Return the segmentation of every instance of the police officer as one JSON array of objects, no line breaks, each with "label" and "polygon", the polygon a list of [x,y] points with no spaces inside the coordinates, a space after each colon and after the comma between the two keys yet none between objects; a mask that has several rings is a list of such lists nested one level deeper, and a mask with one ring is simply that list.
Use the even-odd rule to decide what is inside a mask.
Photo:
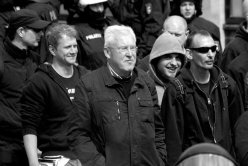
[{"label": "police officer", "polygon": [[169,0],[128,0],[124,1],[118,0],[109,0],[109,5],[112,12],[119,22],[128,26],[132,27],[137,37],[137,41],[138,51],[137,55],[140,59],[146,56],[150,53],[152,47],[156,39],[161,32],[163,23],[165,19],[168,15],[170,10]]}]

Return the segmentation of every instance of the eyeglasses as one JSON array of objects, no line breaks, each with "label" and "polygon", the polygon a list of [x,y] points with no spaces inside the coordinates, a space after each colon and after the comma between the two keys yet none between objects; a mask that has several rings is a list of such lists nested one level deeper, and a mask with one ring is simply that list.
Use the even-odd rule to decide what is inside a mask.
[{"label": "eyeglasses", "polygon": [[137,47],[135,46],[125,46],[121,47],[115,47],[117,48],[111,47],[107,47],[112,49],[116,49],[121,53],[127,53],[130,49],[130,52],[135,53],[136,53],[137,49]]},{"label": "eyeglasses", "polygon": [[217,48],[217,47],[215,44],[214,46],[208,47],[203,47],[195,48],[191,48],[189,49],[194,50],[200,53],[205,53],[209,52],[210,49],[212,52],[216,52]]}]

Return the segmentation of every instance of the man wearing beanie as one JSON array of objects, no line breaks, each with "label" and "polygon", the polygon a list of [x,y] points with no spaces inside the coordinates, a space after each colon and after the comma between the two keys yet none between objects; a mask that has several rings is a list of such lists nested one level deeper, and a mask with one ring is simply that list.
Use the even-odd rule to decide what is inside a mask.
[{"label": "man wearing beanie", "polygon": [[23,144],[21,122],[18,102],[21,96],[23,87],[25,86],[26,81],[34,72],[37,66],[37,62],[39,62],[39,56],[32,53],[29,49],[31,47],[37,47],[39,44],[40,37],[42,34],[42,30],[50,23],[46,21],[42,21],[34,11],[24,9],[15,12],[11,15],[9,24],[9,28],[7,30],[7,35],[5,38],[3,43],[0,48],[0,110],[1,110],[0,117],[0,165],[7,165],[16,166],[20,165],[25,166],[27,165],[27,161]]},{"label": "man wearing beanie", "polygon": [[184,64],[186,59],[184,49],[176,37],[167,32],[166,32],[161,35],[158,38],[155,42],[152,49],[150,56],[149,63],[149,73],[154,80],[156,84],[156,88],[158,95],[159,105],[161,105],[162,98],[165,90],[171,78],[174,78]]},{"label": "man wearing beanie", "polygon": [[233,133],[235,124],[240,115],[244,112],[241,96],[235,81],[228,75],[221,71],[221,69],[214,65],[214,60],[216,53],[216,46],[213,39],[210,34],[204,30],[199,30],[201,31],[192,32],[188,37],[185,44],[185,48],[187,53],[190,58],[189,62],[181,69],[177,77],[173,81],[170,87],[169,85],[164,94],[161,107],[161,114],[165,129],[165,141],[167,146],[168,158],[168,164],[174,164],[182,152],[193,145],[204,142],[219,144],[229,152],[230,154],[235,155]]}]

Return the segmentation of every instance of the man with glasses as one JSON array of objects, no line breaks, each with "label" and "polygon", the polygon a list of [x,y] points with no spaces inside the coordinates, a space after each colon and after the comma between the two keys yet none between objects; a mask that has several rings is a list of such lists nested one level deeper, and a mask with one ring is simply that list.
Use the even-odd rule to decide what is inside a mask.
[{"label": "man with glasses", "polygon": [[216,46],[214,40],[208,32],[204,30],[199,30],[201,31],[192,32],[187,39],[185,45],[186,50],[190,59],[186,66],[182,69],[177,77],[166,90],[163,98],[161,112],[161,116],[165,126],[165,136],[168,154],[168,163],[173,164],[184,150],[193,145],[203,142],[207,142],[219,144],[232,154],[234,154],[234,144],[232,135],[233,135],[234,124],[243,111],[241,96],[235,81],[229,76],[222,72],[218,67],[214,65],[214,60],[216,52]]},{"label": "man with glasses", "polygon": [[39,56],[30,51],[30,47],[36,47],[39,45],[39,41],[42,34],[42,30],[49,24],[49,22],[41,20],[35,12],[27,9],[23,9],[13,13],[10,18],[9,26],[7,30],[7,35],[3,43],[0,47],[0,111],[0,132],[1,130],[0,139],[0,165],[7,165],[16,166],[20,165],[25,166],[27,165],[27,160],[25,152],[23,145],[22,131],[20,115],[19,108],[19,100],[23,92],[23,88],[26,84],[27,79],[28,79],[32,76],[36,69],[39,61]]},{"label": "man with glasses", "polygon": [[135,34],[131,28],[126,26],[113,25],[108,27],[104,32],[105,39],[104,50],[107,61],[107,66],[104,66],[84,76],[76,87],[76,91],[74,103],[76,112],[80,112],[74,118],[72,115],[71,126],[71,131],[69,136],[73,151],[77,154],[83,166],[86,163],[93,166],[99,165],[114,166],[137,166],[141,165],[154,166],[163,166],[166,161],[166,152],[164,138],[164,127],[159,115],[159,110],[157,94],[153,80],[143,71],[135,67],[137,50]]}]

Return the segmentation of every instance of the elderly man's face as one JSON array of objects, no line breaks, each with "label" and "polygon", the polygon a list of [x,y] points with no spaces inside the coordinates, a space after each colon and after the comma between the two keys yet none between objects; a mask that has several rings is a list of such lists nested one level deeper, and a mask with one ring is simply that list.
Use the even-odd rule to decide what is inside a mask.
[{"label": "elderly man's face", "polygon": [[214,64],[214,60],[216,53],[216,46],[214,41],[211,36],[206,36],[196,35],[193,40],[191,51],[192,59],[193,57],[192,61],[193,65],[194,65],[201,69],[205,69],[207,70],[212,68]]},{"label": "elderly man's face", "polygon": [[129,36],[123,36],[119,38],[118,39],[114,45],[114,46],[107,48],[109,49],[108,56],[107,54],[108,61],[111,66],[115,71],[124,76],[130,74],[130,72],[134,69],[136,61],[136,52],[137,50],[135,40]]}]

